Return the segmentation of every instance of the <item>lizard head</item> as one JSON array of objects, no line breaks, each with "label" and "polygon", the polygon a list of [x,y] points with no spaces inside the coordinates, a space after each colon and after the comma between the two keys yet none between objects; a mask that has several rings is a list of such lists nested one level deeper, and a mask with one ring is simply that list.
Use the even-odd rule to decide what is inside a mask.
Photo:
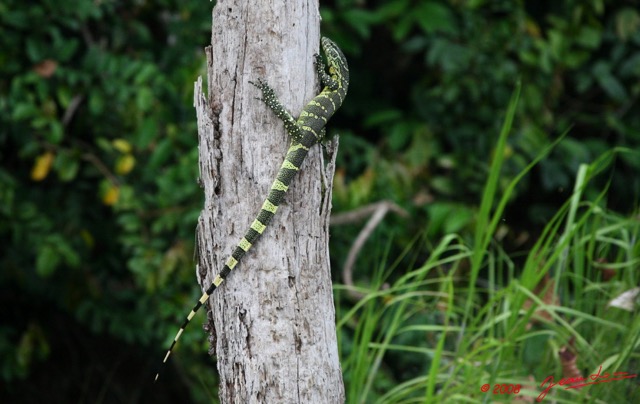
[{"label": "lizard head", "polygon": [[340,49],[333,41],[326,37],[321,37],[321,45],[326,57],[329,69],[329,73],[334,80],[338,81],[339,85],[346,93],[349,83],[349,71],[346,58]]}]

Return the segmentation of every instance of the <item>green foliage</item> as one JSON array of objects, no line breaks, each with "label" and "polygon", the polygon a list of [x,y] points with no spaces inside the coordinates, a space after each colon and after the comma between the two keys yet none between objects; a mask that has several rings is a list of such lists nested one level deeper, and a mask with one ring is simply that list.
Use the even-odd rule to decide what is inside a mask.
[{"label": "green foliage", "polygon": [[197,184],[197,136],[192,103],[193,81],[204,72],[204,51],[210,35],[210,3],[201,1],[109,2],[79,1],[42,1],[33,5],[11,0],[0,3],[0,194],[1,288],[13,297],[19,291],[21,305],[11,304],[16,310],[0,328],[0,354],[3,358],[3,381],[28,377],[48,355],[48,341],[64,338],[45,326],[40,315],[25,323],[40,308],[49,305],[65,313],[94,332],[108,335],[126,342],[158,345],[165,341],[174,322],[196,293],[193,277],[193,236],[202,196]]},{"label": "green foliage", "polygon": [[[631,3],[597,0],[553,2],[410,0],[322,2],[323,31],[346,51],[352,74],[350,94],[328,129],[342,135],[334,191],[334,211],[345,211],[384,199],[394,201],[410,213],[410,220],[389,215],[381,224],[354,268],[355,283],[366,297],[354,302],[336,287],[344,375],[350,400],[394,402],[435,397],[487,399],[478,393],[480,378],[494,383],[560,373],[557,349],[573,337],[583,353],[581,368],[592,370],[600,363],[625,371],[637,362],[637,319],[620,310],[605,318],[606,302],[637,284],[637,220],[625,219],[640,201],[640,158],[629,150],[640,149],[640,52],[640,11]],[[0,3],[0,288],[0,302],[13,309],[2,315],[0,342],[3,387],[55,372],[39,366],[55,356],[61,340],[82,353],[66,330],[70,324],[133,346],[154,364],[195,294],[192,257],[195,222],[203,200],[197,184],[197,137],[192,102],[193,81],[204,72],[204,47],[210,42],[211,2],[163,0],[140,2],[53,1],[23,2],[8,0]],[[173,363],[191,379],[209,383],[186,350],[205,352],[207,343],[196,327],[188,329]],[[359,228],[346,226],[333,233],[331,250],[336,269],[342,264]],[[544,274],[552,275],[556,288],[572,305],[553,306],[531,291]],[[534,310],[524,306],[528,300],[548,313],[554,324],[526,329]],[[602,268],[618,270],[612,283],[599,279]],[[613,403],[624,399],[624,388],[604,393]],[[519,88],[519,102],[508,104],[514,88]],[[215,398],[215,386],[207,386],[204,397]],[[86,374],[79,374],[66,373],[74,383]],[[61,312],[67,322],[55,328]],[[388,266],[387,257],[401,257]]]},{"label": "green foliage", "polygon": [[[525,205],[519,210],[507,209],[507,215],[519,217],[511,230],[515,233],[539,230],[569,194],[571,181],[579,165],[592,160],[612,147],[640,148],[640,112],[637,99],[640,94],[640,11],[625,4],[599,0],[556,3],[434,0],[415,2],[404,0],[363,2],[343,0],[321,10],[328,35],[336,38],[349,54],[354,78],[342,115],[350,128],[345,135],[366,138],[372,143],[367,149],[342,147],[339,164],[347,178],[362,176],[351,184],[345,180],[346,191],[336,195],[336,209],[350,209],[358,204],[350,195],[360,193],[361,181],[368,181],[368,201],[391,199],[414,211],[413,231],[420,231],[429,226],[430,235],[445,235],[441,213],[478,202],[488,170],[486,156],[494,155],[494,145],[503,110],[516,83],[522,82],[522,93],[517,112],[517,125],[504,152],[505,165],[499,191],[551,142],[570,128],[567,138],[536,168],[534,173],[512,193],[512,206]],[[622,156],[613,169],[609,207],[622,211],[632,211],[640,198],[639,162]],[[459,220],[446,228],[473,230],[473,220]]]},{"label": "green foliage", "polygon": [[[359,300],[348,310],[338,307],[341,352],[348,402],[398,403],[439,402],[476,402],[495,401],[494,386],[504,384],[520,385],[518,394],[500,395],[499,401],[508,401],[517,395],[538,398],[543,390],[538,386],[550,375],[556,380],[580,375],[567,375],[567,368],[573,368],[584,376],[596,373],[626,372],[633,374],[640,359],[638,348],[640,321],[634,314],[636,300],[627,311],[610,303],[635,287],[639,280],[637,265],[640,260],[640,222],[606,212],[600,205],[604,192],[594,201],[583,200],[587,185],[603,173],[618,153],[639,157],[637,152],[621,149],[606,153],[591,164],[580,166],[572,196],[551,220],[525,258],[512,258],[491,243],[508,200],[518,181],[543,159],[541,155],[513,180],[498,201],[496,191],[502,162],[494,159],[483,194],[474,244],[468,247],[463,238],[450,234],[433,247],[419,243],[411,246],[412,250],[429,249],[429,258],[392,282],[390,276],[396,265],[378,270],[369,288],[358,288]],[[640,397],[632,379],[616,381],[617,387],[607,383],[569,391],[556,386],[546,397],[561,402],[576,402],[596,398],[605,402],[632,402]],[[497,155],[503,154],[518,98],[513,98],[497,146]],[[336,287],[337,299],[344,299],[349,288]],[[615,271],[614,279],[603,279],[603,268]],[[486,383],[492,387],[484,394],[479,388]],[[567,351],[573,359],[567,360]]]}]

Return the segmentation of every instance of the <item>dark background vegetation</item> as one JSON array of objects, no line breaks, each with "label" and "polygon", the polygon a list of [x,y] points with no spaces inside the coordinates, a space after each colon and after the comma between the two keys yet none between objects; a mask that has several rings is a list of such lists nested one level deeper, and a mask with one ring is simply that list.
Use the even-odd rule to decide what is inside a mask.
[{"label": "dark background vegetation", "polygon": [[[204,198],[197,184],[197,141],[192,82],[206,73],[203,48],[209,44],[212,3],[203,0],[107,1],[2,1],[0,7],[0,402],[105,402],[180,402],[215,399],[214,361],[207,356],[207,340],[196,324],[185,335],[159,386],[150,387],[155,368],[178,324],[198,294],[193,259],[195,223]],[[501,243],[507,251],[517,253],[530,247],[540,230],[570,194],[579,164],[590,162],[614,146],[640,147],[640,14],[638,1],[576,0],[559,1],[407,0],[371,1],[339,0],[322,3],[323,34],[336,40],[350,61],[352,80],[348,100],[331,123],[330,133],[340,133],[341,143],[334,193],[334,213],[343,212],[381,200],[391,200],[412,214],[410,220],[389,214],[366,247],[395,258],[419,233],[434,241],[453,231],[470,240],[483,185],[507,104],[519,80],[523,88],[503,170],[503,186],[557,137],[568,131],[567,137],[520,183],[506,213]],[[609,190],[602,206],[627,216],[637,209],[640,192],[640,160],[621,154],[601,181]],[[331,248],[335,282],[360,225],[334,227]],[[355,281],[366,283],[381,253],[360,256],[355,271]]]}]

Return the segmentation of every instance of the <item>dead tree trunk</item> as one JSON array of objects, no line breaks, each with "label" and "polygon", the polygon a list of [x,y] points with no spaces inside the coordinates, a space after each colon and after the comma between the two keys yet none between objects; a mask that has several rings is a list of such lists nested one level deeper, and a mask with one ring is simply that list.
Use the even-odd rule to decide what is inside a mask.
[{"label": "dead tree trunk", "polygon": [[[328,249],[328,232],[333,164],[324,167],[321,147],[317,146],[311,150],[272,222],[259,240],[210,299],[212,327],[216,335],[215,350],[220,378],[220,401],[225,403],[339,403],[344,401],[344,391],[338,355]],[[200,280],[204,290],[218,272],[258,212],[283,159],[289,143],[282,122],[258,99],[260,91],[248,82],[263,78],[273,87],[282,102],[294,116],[317,94],[319,86],[313,65],[313,54],[319,51],[319,16],[317,0],[282,0],[267,2],[235,0],[219,0],[213,11],[212,45],[208,50],[208,101],[203,97],[200,79],[196,84],[195,103],[198,117],[201,178],[205,193],[205,203],[198,225]]]}]

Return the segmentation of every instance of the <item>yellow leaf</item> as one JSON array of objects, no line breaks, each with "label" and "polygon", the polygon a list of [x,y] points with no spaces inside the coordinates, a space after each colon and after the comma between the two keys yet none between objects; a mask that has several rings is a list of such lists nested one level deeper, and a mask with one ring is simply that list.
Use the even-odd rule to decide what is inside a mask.
[{"label": "yellow leaf", "polygon": [[118,158],[115,166],[115,170],[117,174],[124,175],[128,173],[132,170],[135,165],[135,157],[131,154],[125,154]]},{"label": "yellow leaf", "polygon": [[31,176],[32,180],[36,181],[40,181],[46,178],[51,168],[54,158],[54,152],[48,151],[37,157],[34,165],[32,169]]},{"label": "yellow leaf", "polygon": [[130,153],[132,149],[132,147],[130,143],[123,139],[114,139],[112,143],[115,149],[116,149],[122,153]]},{"label": "yellow leaf", "polygon": [[118,200],[120,191],[119,187],[112,185],[107,190],[103,196],[103,203],[110,206],[115,204]]},{"label": "yellow leaf", "polygon": [[530,19],[527,19],[525,23],[525,29],[528,34],[532,37],[536,38],[540,38],[541,36],[540,28],[539,27],[536,23],[536,22]]},{"label": "yellow leaf", "polygon": [[83,228],[80,232],[81,237],[85,243],[89,248],[93,248],[95,243],[94,237],[92,235],[88,230],[84,229]]}]

